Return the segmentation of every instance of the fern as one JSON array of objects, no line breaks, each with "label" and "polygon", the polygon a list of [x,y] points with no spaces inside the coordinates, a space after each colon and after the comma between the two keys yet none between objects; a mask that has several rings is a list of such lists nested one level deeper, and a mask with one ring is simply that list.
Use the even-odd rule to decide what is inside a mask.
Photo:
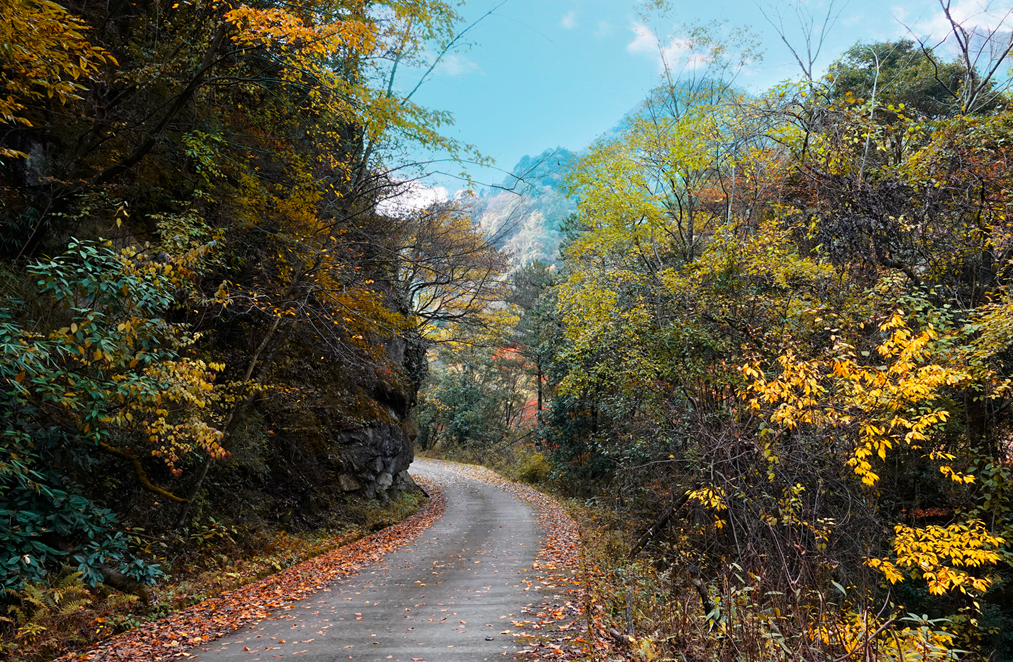
[{"label": "fern", "polygon": [[12,618],[0,617],[0,621],[10,623],[17,633],[17,638],[34,642],[47,628],[40,623],[54,617],[64,617],[83,609],[92,599],[83,582],[82,572],[76,571],[52,576],[50,585],[39,583],[25,583],[20,590],[7,590],[8,600],[12,603],[7,606],[7,612]]},{"label": "fern", "polygon": [[29,642],[35,642],[38,637],[48,629],[40,623],[30,622],[18,628],[17,633],[17,638],[25,640]]}]

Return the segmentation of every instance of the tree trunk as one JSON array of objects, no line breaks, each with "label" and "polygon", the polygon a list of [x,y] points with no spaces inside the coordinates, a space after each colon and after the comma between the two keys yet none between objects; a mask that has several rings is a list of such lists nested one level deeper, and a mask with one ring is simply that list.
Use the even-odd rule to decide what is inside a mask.
[{"label": "tree trunk", "polygon": [[[540,359],[536,362],[537,376],[537,412],[540,414],[543,409],[543,378],[541,362]],[[540,423],[540,415],[537,417]]]},{"label": "tree trunk", "polygon": [[158,603],[158,597],[154,590],[150,587],[128,576],[109,566],[103,565],[98,569],[103,578],[103,583],[123,593],[137,595],[145,605],[150,606]]}]

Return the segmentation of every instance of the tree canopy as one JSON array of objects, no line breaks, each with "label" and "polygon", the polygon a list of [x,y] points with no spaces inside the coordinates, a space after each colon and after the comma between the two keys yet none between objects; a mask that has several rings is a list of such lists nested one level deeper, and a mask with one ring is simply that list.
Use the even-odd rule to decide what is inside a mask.
[{"label": "tree canopy", "polygon": [[[512,298],[522,313],[508,345],[536,367],[546,406],[536,419],[516,423],[515,440],[535,436],[561,491],[612,510],[611,516],[636,522],[636,545],[620,555],[601,550],[601,599],[629,649],[670,657],[794,659],[942,659],[960,647],[972,660],[1009,655],[1003,630],[1010,616],[1002,595],[1010,574],[1008,545],[1013,535],[1006,491],[1009,477],[1009,264],[1007,149],[1009,89],[961,55],[951,60],[914,41],[856,44],[822,77],[805,76],[756,96],[738,93],[726,55],[739,50],[693,26],[683,38],[716,54],[706,67],[667,62],[659,87],[617,128],[575,159],[565,182],[578,214],[562,222],[561,267],[549,276],[538,263],[515,270]],[[489,403],[462,397],[469,387],[477,394],[496,368],[469,363],[425,391],[453,421],[482,420]],[[447,422],[444,446],[495,442]],[[699,638],[658,623],[690,622],[691,602],[698,603]],[[670,598],[636,598],[622,586],[646,587]],[[638,609],[640,637],[629,633]]]}]

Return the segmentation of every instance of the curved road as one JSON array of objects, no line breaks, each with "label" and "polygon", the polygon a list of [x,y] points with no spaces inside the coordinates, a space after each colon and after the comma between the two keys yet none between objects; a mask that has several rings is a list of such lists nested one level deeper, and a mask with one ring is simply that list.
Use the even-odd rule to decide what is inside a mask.
[{"label": "curved road", "polygon": [[510,659],[521,648],[514,643],[512,620],[520,620],[523,608],[535,597],[524,593],[523,574],[532,567],[541,537],[530,507],[503,490],[455,472],[452,465],[421,459],[415,461],[410,472],[439,484],[447,499],[444,516],[415,540],[386,556],[381,563],[327,585],[323,590],[261,622],[247,626],[212,643],[210,647],[194,649],[188,659],[203,662],[266,662],[295,656],[296,662],[359,660],[458,662]]}]

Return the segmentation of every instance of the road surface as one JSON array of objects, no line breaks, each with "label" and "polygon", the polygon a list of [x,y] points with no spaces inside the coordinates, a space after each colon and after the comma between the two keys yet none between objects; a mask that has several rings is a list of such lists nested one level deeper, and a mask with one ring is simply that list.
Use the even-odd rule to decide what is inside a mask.
[{"label": "road surface", "polygon": [[535,560],[541,535],[530,507],[501,489],[458,473],[451,464],[419,459],[412,464],[411,472],[437,483],[446,495],[445,515],[410,544],[386,556],[381,563],[326,585],[323,590],[259,623],[251,624],[204,647],[191,650],[190,660],[201,662],[270,662],[290,657],[296,662],[334,662],[349,660],[456,662],[511,659],[522,647],[515,643],[513,620],[521,620],[522,609],[539,596],[524,592],[526,575]]}]

